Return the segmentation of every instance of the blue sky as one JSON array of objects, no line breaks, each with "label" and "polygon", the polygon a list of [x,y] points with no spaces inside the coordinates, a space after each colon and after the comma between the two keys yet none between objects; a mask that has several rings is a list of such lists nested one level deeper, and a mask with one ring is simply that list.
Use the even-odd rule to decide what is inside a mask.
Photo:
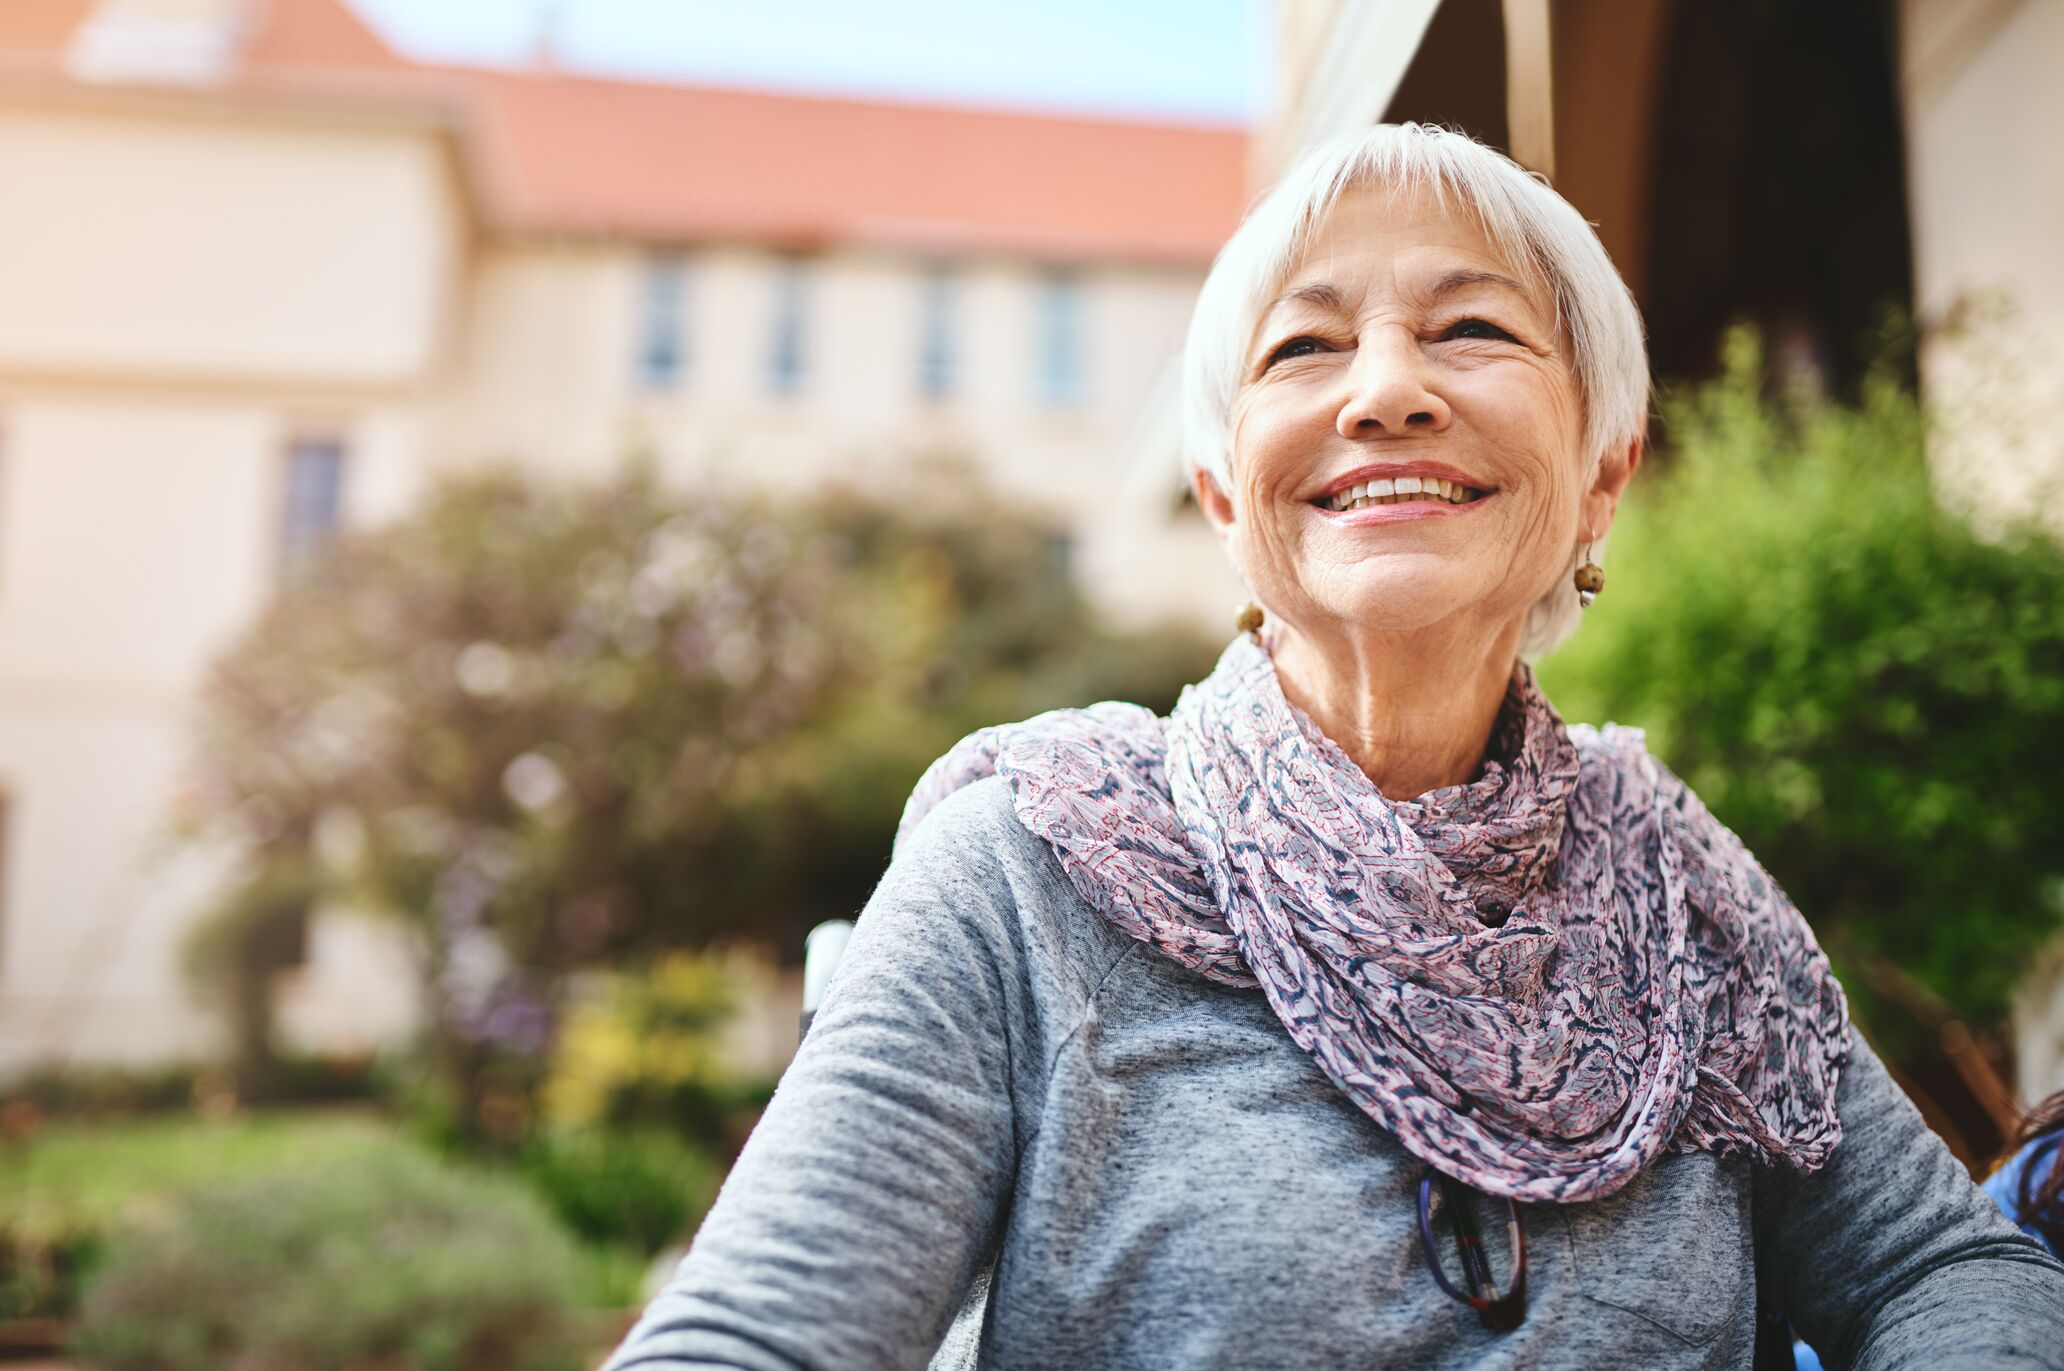
[{"label": "blue sky", "polygon": [[1250,123],[1265,99],[1272,64],[1270,0],[782,0],[772,4],[741,0],[349,0],[395,46],[422,59],[495,65],[524,64],[549,24],[560,66],[601,74],[1007,107],[1220,122]]}]

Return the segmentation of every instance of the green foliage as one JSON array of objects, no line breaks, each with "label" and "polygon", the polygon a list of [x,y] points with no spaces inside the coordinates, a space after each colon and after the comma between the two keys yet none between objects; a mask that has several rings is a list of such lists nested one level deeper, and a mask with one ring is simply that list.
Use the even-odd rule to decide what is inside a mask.
[{"label": "green foliage", "polygon": [[[32,1140],[0,1151],[0,1317],[70,1318],[77,1310],[80,1290],[119,1233],[164,1214],[185,1196],[238,1178],[304,1170],[315,1172],[426,1153],[385,1120],[370,1113],[327,1111],[319,1113],[241,1113],[217,1120],[167,1114],[57,1121],[43,1125]],[[618,1308],[633,1304],[649,1252],[599,1243],[582,1247],[573,1290],[583,1308]],[[692,1198],[705,1170],[684,1166]]]},{"label": "green foliage", "polygon": [[721,1176],[716,1159],[665,1131],[582,1128],[544,1130],[528,1142],[520,1163],[523,1176],[569,1230],[592,1243],[649,1256],[692,1231],[713,1198]]},{"label": "green foliage", "polygon": [[543,1118],[560,1129],[641,1128],[662,1130],[724,1153],[771,1096],[774,1082],[743,1077],[728,1065],[720,1036],[755,965],[746,954],[670,952],[646,969],[586,976],[562,1022],[542,1094]]},{"label": "green foliage", "polygon": [[226,1366],[335,1367],[379,1365],[409,1371],[574,1371],[586,1350],[569,1298],[577,1269],[573,1247],[529,1197],[506,1182],[467,1176],[413,1152],[391,1150],[316,1168],[305,1167],[203,1187],[123,1236],[85,1293],[75,1351],[110,1371],[215,1371]]},{"label": "green foliage", "polygon": [[112,1121],[60,1122],[44,1126],[32,1142],[0,1151],[0,1317],[66,1317],[75,1310],[80,1286],[107,1247],[109,1236],[137,1215],[155,1212],[196,1187],[228,1177],[298,1165],[325,1167],[395,1147],[390,1129],[365,1117],[245,1116],[215,1122],[170,1114]]},{"label": "green foliage", "polygon": [[[637,465],[606,485],[549,487],[504,473],[448,484],[408,520],[343,538],[216,667],[204,696],[196,828],[246,838],[271,862],[299,860],[301,835],[341,811],[356,842],[349,870],[318,873],[316,891],[364,898],[426,921],[440,900],[440,880],[469,860],[490,882],[488,919],[519,965],[547,970],[590,964],[631,947],[755,937],[782,948],[823,915],[855,908],[880,868],[897,811],[922,766],[964,729],[1060,704],[1124,694],[1164,704],[1211,659],[1210,645],[1171,635],[1126,638],[1099,630],[1057,556],[1049,529],[972,496],[928,513],[904,513],[831,488],[804,507],[714,492],[681,498]],[[230,907],[267,907],[276,890],[311,893],[291,868]],[[805,859],[824,849],[867,851],[867,871]]]},{"label": "green foliage", "polygon": [[[327,898],[390,911],[424,929],[444,1111],[457,1136],[515,1148],[533,1123],[531,1103],[569,972],[675,948],[750,940],[792,959],[810,925],[858,909],[885,863],[901,805],[924,765],[971,727],[1116,695],[1163,707],[1212,661],[1213,645],[1174,635],[1117,636],[1096,625],[1046,527],[972,491],[898,509],[829,487],[801,505],[708,490],[676,495],[636,464],[611,482],[557,487],[505,473],[452,482],[397,524],[340,538],[212,671],[201,710],[191,831],[238,842],[252,864],[195,951],[198,965],[258,958],[259,931],[292,921],[280,911]],[[238,1035],[252,1052],[267,1035],[246,995]]]},{"label": "green foliage", "polygon": [[1632,722],[1773,873],[1835,953],[1887,958],[1975,1021],[1996,1020],[2029,954],[2064,922],[2064,791],[2055,782],[2064,764],[2064,552],[2019,523],[1985,536],[1930,494],[1923,411],[1887,368],[1868,380],[1857,407],[1763,397],[1756,339],[1736,333],[1720,380],[1665,399],[1664,469],[1636,480],[1613,534],[1608,586],[1581,633],[1541,669],[1544,684],[1568,717]]},{"label": "green foliage", "polygon": [[8,1079],[0,1088],[0,1099],[19,1107],[32,1107],[37,1117],[192,1109],[222,1073],[194,1063],[173,1062],[141,1067],[95,1066],[40,1068]]}]

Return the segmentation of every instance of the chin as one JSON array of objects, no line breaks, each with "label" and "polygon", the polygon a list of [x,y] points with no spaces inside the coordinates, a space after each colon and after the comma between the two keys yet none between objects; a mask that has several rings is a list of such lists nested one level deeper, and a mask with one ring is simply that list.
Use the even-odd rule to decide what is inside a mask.
[{"label": "chin", "polygon": [[1440,622],[1476,598],[1464,593],[1469,583],[1433,559],[1388,557],[1363,564],[1336,584],[1312,596],[1315,601],[1341,619],[1378,631],[1410,631]]}]

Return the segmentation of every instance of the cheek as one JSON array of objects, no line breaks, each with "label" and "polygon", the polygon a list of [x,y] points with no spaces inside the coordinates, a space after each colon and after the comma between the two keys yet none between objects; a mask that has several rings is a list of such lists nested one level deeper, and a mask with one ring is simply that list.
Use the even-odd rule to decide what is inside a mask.
[{"label": "cheek", "polygon": [[1263,490],[1296,478],[1299,456],[1305,445],[1299,440],[1299,428],[1293,408],[1271,398],[1257,401],[1244,408],[1236,418],[1233,434],[1233,450],[1241,459],[1249,484]]},{"label": "cheek", "polygon": [[1539,384],[1518,390],[1508,388],[1489,396],[1483,410],[1488,428],[1507,463],[1549,504],[1565,500],[1578,479],[1581,462],[1581,424],[1573,397],[1563,393],[1563,387]]}]

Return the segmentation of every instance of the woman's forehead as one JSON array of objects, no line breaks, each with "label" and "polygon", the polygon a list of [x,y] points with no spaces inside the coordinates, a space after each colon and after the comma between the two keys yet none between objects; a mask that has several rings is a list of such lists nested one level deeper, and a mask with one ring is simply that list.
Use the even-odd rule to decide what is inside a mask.
[{"label": "woman's forehead", "polygon": [[1279,302],[1287,296],[1325,304],[1324,292],[1312,293],[1310,286],[1329,286],[1343,297],[1357,293],[1373,282],[1394,283],[1414,294],[1445,295],[1465,285],[1487,290],[1510,289],[1536,309],[1548,303],[1538,274],[1500,249],[1473,210],[1450,197],[1445,205],[1431,188],[1349,187],[1315,227],[1272,298]]}]

